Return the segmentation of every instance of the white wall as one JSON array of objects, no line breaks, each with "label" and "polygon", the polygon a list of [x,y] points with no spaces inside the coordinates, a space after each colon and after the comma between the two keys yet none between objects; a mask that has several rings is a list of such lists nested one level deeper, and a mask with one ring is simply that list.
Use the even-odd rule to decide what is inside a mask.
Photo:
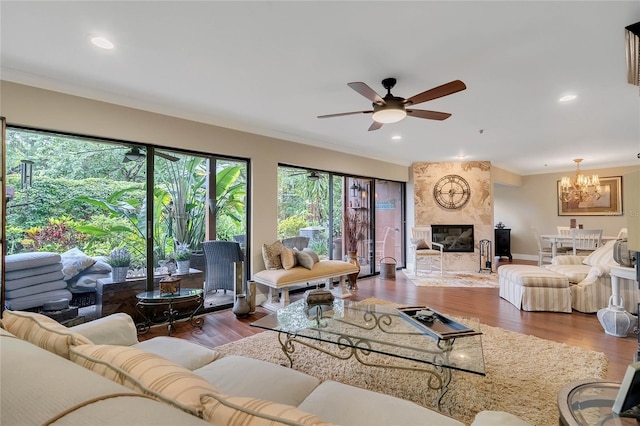
[{"label": "white wall", "polygon": [[[572,218],[577,220],[577,224],[583,224],[584,228],[602,228],[604,235],[617,235],[620,228],[628,227],[627,216],[559,216],[557,206],[557,182],[563,175],[574,176],[575,169],[566,172],[523,176],[521,186],[509,186],[496,183],[494,187],[494,216],[496,223],[502,220],[511,230],[511,249],[514,257],[533,260],[537,258],[537,246],[530,227],[535,227],[540,234],[556,233],[556,226],[569,226]],[[640,170],[640,167],[621,167],[604,169],[582,170],[586,174],[598,174],[602,177],[615,176],[622,176],[635,170]],[[623,211],[627,207],[623,197]],[[625,181],[623,177],[622,184],[625,189]]]}]

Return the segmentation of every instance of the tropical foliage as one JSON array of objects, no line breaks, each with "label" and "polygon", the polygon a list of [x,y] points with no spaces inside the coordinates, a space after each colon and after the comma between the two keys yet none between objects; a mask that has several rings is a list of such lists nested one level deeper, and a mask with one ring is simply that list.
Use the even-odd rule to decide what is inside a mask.
[{"label": "tropical foliage", "polygon": [[[213,160],[218,168],[215,183],[216,202],[210,206],[207,202],[207,165],[206,158],[174,153],[177,162],[156,156],[153,197],[153,218],[147,218],[145,161],[123,161],[123,155],[130,146],[101,143],[91,140],[37,132],[9,129],[7,133],[7,187],[13,188],[14,196],[7,205],[7,224],[8,252],[13,253],[27,250],[43,250],[60,251],[73,247],[79,247],[91,255],[109,255],[115,248],[126,247],[130,253],[132,266],[146,266],[146,245],[147,223],[152,223],[154,263],[177,253],[179,247],[187,247],[191,250],[199,250],[205,235],[207,207],[215,209],[216,224],[225,236],[245,233],[246,168],[243,162]],[[32,184],[22,188],[21,163],[25,158],[34,162]]]}]

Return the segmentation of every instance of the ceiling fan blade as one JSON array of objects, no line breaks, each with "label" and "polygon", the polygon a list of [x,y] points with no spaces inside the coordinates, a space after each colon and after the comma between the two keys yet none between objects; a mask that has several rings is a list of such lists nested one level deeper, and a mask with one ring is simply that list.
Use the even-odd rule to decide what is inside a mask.
[{"label": "ceiling fan blade", "polygon": [[360,94],[373,102],[381,105],[385,105],[386,103],[382,97],[364,82],[352,82],[347,85]]},{"label": "ceiling fan blade", "polygon": [[456,80],[450,82],[415,95],[405,100],[405,104],[415,105],[421,103],[442,97],[461,91],[466,89],[466,85],[460,80]]},{"label": "ceiling fan blade", "polygon": [[358,111],[342,113],[331,114],[325,115],[317,116],[317,118],[329,118],[342,116],[360,114],[364,114],[373,113],[373,110],[367,110],[365,111]]},{"label": "ceiling fan blade", "polygon": [[380,129],[383,125],[383,123],[378,122],[374,121],[373,122],[369,128],[368,131],[374,131]]},{"label": "ceiling fan blade", "polygon": [[409,116],[420,118],[436,120],[444,120],[450,117],[452,114],[448,113],[433,111],[412,109],[412,110],[407,109],[406,111]]}]

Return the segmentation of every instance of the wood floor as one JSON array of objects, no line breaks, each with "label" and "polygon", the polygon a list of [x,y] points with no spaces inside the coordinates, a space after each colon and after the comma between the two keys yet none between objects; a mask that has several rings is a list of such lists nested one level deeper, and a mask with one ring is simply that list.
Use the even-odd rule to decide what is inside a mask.
[{"label": "wood floor", "polygon": [[[479,318],[481,323],[517,332],[605,353],[610,361],[606,378],[617,381],[621,381],[628,365],[632,363],[638,348],[637,336],[631,332],[627,338],[614,337],[605,334],[595,314],[584,314],[575,311],[571,314],[521,311],[508,302],[500,298],[497,288],[456,288],[416,287],[398,271],[395,280],[383,280],[377,277],[358,280],[358,290],[349,300],[360,300],[370,297],[384,299],[404,304],[426,305],[441,312],[453,315],[465,315]],[[238,320],[229,309],[206,315],[203,330],[193,329],[188,322],[181,322],[175,325],[173,336],[198,342],[209,347],[215,347],[263,331],[250,326],[252,322],[270,313],[270,311],[258,307],[255,314],[246,319]],[[166,326],[158,326],[139,338],[144,339],[160,335],[166,335]],[[530,262],[514,260],[514,263],[530,264]],[[503,261],[498,266],[507,263]]]}]

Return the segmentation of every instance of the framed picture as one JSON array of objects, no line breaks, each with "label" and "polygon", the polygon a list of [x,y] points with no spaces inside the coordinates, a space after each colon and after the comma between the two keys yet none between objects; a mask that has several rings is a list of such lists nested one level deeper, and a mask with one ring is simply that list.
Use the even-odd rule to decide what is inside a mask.
[{"label": "framed picture", "polygon": [[601,216],[622,215],[622,176],[616,176],[614,177],[608,177],[600,178],[600,198],[596,200],[580,202],[574,201],[564,202],[561,198],[562,189],[561,186],[561,181],[557,181],[558,207],[558,216]]},{"label": "framed picture", "polygon": [[622,382],[618,393],[613,405],[612,410],[613,412],[622,416],[637,417],[639,412],[637,407],[640,403],[640,362],[636,362],[636,363],[629,365]]}]

